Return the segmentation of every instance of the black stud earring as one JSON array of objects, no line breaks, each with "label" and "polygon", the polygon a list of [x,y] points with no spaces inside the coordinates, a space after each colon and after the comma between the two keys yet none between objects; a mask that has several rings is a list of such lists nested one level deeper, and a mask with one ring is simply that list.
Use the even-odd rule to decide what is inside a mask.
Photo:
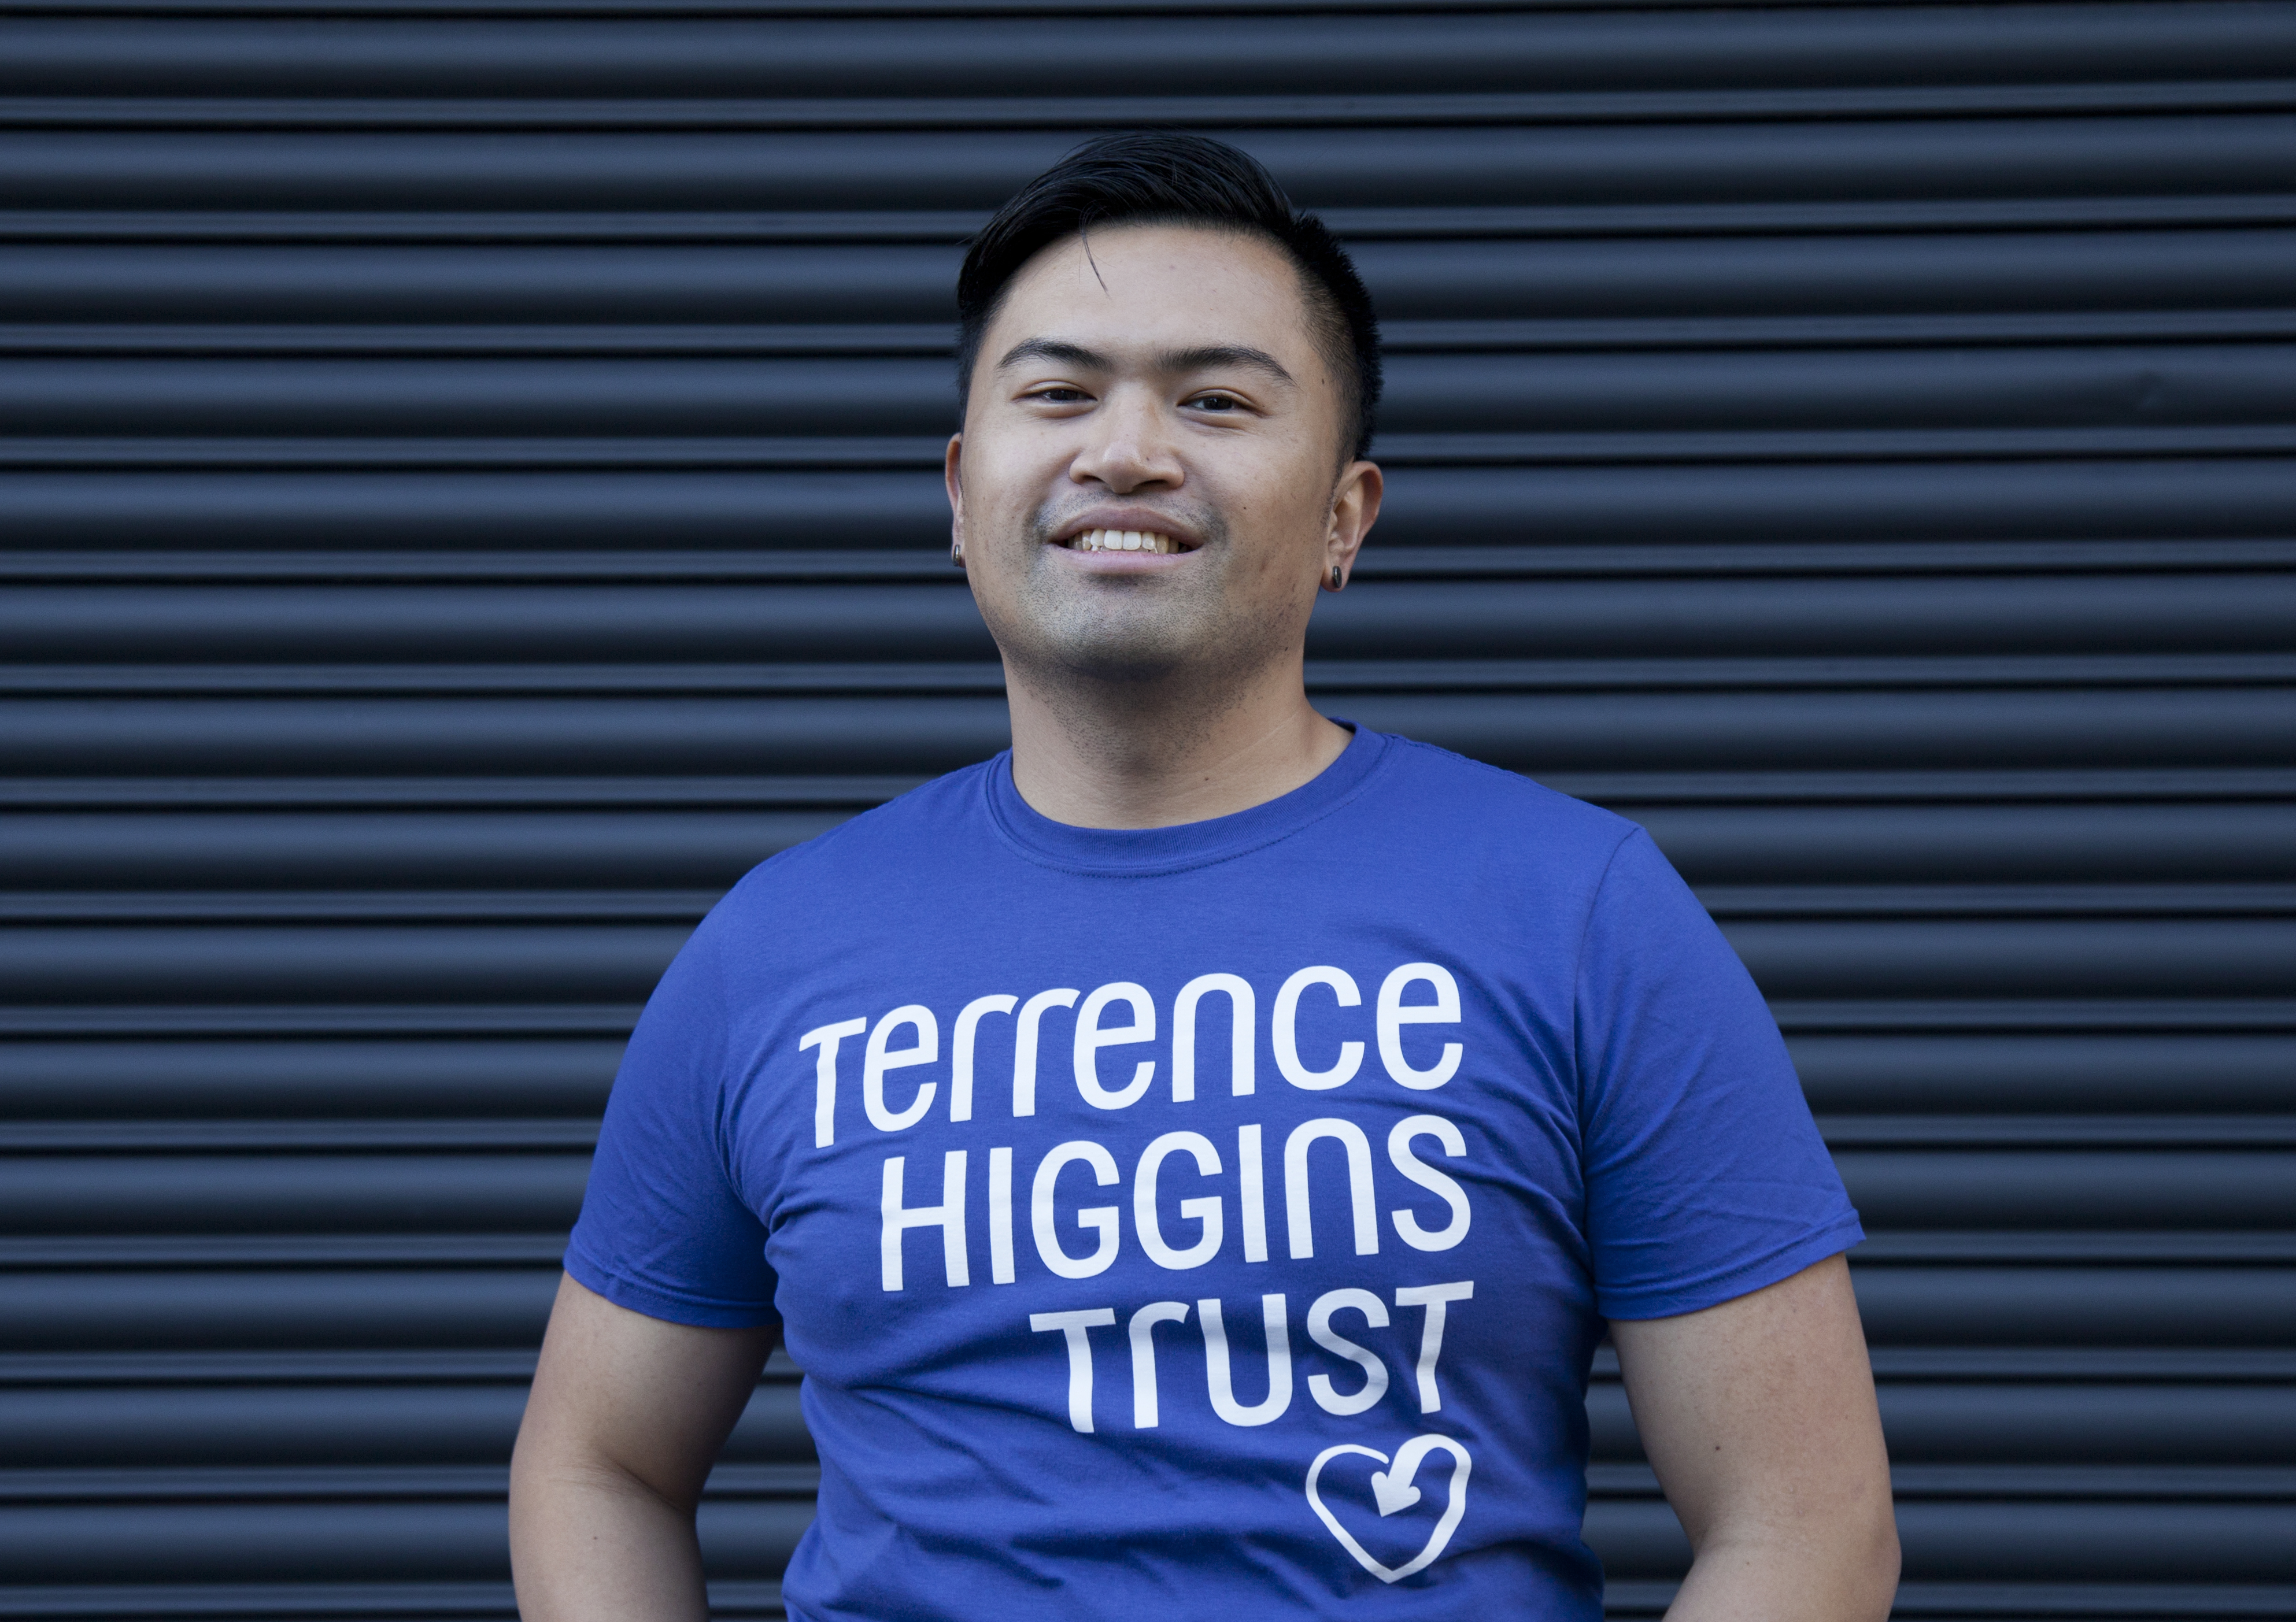
[{"label": "black stud earring", "polygon": [[1336,592],[1342,589],[1341,571],[1339,566],[1333,565],[1332,569],[1332,578],[1331,589]]}]

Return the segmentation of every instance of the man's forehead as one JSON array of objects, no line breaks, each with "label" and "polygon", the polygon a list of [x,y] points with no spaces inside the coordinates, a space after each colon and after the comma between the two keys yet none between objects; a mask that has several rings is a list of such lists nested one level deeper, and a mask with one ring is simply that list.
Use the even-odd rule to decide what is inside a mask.
[{"label": "man's forehead", "polygon": [[1277,247],[1252,234],[1199,225],[1128,225],[1068,237],[1042,249],[1015,277],[988,332],[988,351],[1002,359],[1027,343],[1064,344],[1134,366],[1201,350],[1252,350],[1265,356],[1312,349],[1315,339],[1299,270]]}]

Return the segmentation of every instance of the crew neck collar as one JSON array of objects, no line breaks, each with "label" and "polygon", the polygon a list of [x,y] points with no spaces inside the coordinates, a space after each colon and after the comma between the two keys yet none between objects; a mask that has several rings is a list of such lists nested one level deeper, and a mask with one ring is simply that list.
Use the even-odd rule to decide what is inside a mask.
[{"label": "crew neck collar", "polygon": [[1009,749],[989,762],[983,774],[988,813],[999,835],[1028,860],[1075,872],[1137,876],[1177,871],[1228,860],[1277,841],[1322,818],[1353,799],[1385,758],[1391,740],[1346,720],[1338,721],[1353,733],[1342,753],[1313,779],[1283,795],[1231,815],[1193,823],[1147,829],[1099,829],[1058,823],[1030,807],[1014,785]]}]

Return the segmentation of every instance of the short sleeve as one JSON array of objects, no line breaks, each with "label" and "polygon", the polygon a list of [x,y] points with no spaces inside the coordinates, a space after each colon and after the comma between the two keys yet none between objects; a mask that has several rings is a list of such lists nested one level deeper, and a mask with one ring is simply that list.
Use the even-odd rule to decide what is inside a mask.
[{"label": "short sleeve", "polygon": [[1588,1234],[1598,1309],[1608,1319],[1647,1319],[1693,1312],[1763,1288],[1858,1242],[1864,1233],[1807,1106],[1780,1034],[1751,979],[1694,896],[1639,829],[1618,847],[1593,901],[1579,955],[1577,1008],[1582,1145]]},{"label": "short sleeve", "polygon": [[776,1323],[775,1276],[765,1259],[766,1227],[738,1195],[730,1179],[724,1134],[729,1030],[712,927],[707,921],[666,971],[636,1026],[610,1095],[580,1213],[565,1255],[565,1270],[580,1283],[617,1304],[659,1319],[702,1327],[753,1327]]}]

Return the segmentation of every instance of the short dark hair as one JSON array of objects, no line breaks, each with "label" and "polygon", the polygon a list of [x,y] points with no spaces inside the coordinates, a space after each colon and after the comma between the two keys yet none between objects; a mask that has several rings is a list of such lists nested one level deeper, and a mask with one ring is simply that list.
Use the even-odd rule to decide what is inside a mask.
[{"label": "short dark hair", "polygon": [[1382,381],[1378,327],[1369,294],[1345,250],[1318,217],[1295,209],[1267,169],[1249,153],[1210,137],[1173,132],[1140,132],[1104,135],[1084,143],[1021,189],[971,242],[958,277],[960,403],[966,397],[980,346],[1013,278],[1042,248],[1092,228],[1119,225],[1190,225],[1261,237],[1281,250],[1300,273],[1313,328],[1349,404],[1342,438],[1358,458],[1368,453]]}]

